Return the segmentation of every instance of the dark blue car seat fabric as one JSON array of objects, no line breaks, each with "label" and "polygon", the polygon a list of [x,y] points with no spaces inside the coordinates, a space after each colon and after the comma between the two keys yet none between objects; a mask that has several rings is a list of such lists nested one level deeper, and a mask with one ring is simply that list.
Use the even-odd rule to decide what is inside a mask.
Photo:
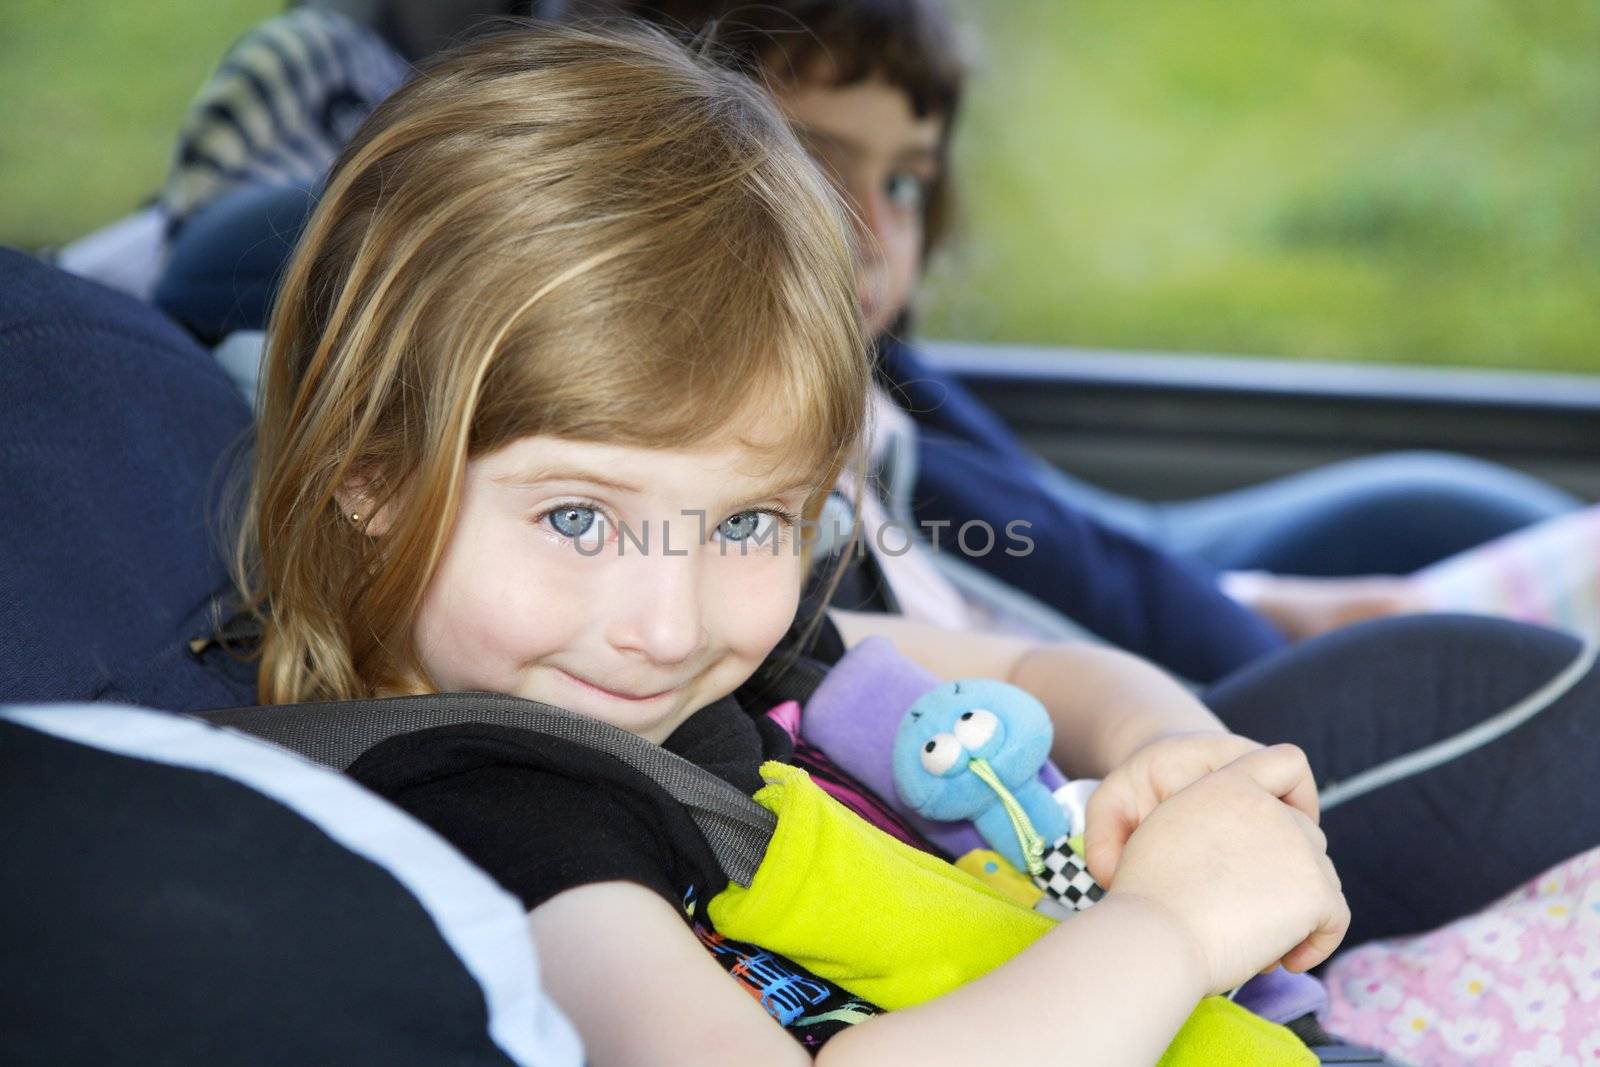
[{"label": "dark blue car seat fabric", "polygon": [[525,914],[516,901],[431,831],[347,778],[262,742],[177,715],[105,704],[0,707],[0,878],[0,1063],[15,1065],[205,1064],[209,1067],[332,1064],[576,1067],[582,1058],[574,1030],[541,989]]},{"label": "dark blue car seat fabric", "polygon": [[245,665],[195,659],[185,642],[211,629],[211,599],[228,585],[218,521],[224,474],[250,426],[250,412],[215,361],[160,313],[132,298],[66,274],[12,250],[0,249],[0,701],[116,699],[179,711],[254,702],[253,674]]},{"label": "dark blue car seat fabric", "polygon": [[1600,844],[1600,786],[1595,755],[1600,749],[1600,647],[1567,634],[1500,619],[1460,615],[1415,615],[1346,627],[1232,675],[1203,694],[1203,699],[1231,730],[1264,743],[1289,742],[1304,748],[1321,789],[1321,825],[1353,916],[1344,945],[1427,931],[1484,907],[1551,867]]}]

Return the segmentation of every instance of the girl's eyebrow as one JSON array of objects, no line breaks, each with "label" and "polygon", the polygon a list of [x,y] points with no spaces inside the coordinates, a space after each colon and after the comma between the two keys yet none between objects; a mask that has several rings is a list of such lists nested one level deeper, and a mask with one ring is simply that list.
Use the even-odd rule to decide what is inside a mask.
[{"label": "girl's eyebrow", "polygon": [[802,479],[789,481],[775,481],[769,485],[759,486],[749,492],[721,500],[714,510],[721,512],[737,507],[747,507],[759,505],[763,502],[779,500],[802,489],[809,492],[815,488],[814,481]]},{"label": "girl's eyebrow", "polygon": [[615,481],[592,471],[573,469],[534,469],[494,477],[492,480],[514,488],[531,488],[544,483],[565,481],[590,483],[620,492],[637,494],[643,491],[638,487]]},{"label": "girl's eyebrow", "polygon": [[817,487],[814,479],[801,479],[776,484],[759,489],[756,493],[749,496],[750,500],[762,500],[778,498],[800,490],[812,491]]},{"label": "girl's eyebrow", "polygon": [[[582,482],[600,486],[622,493],[640,494],[644,491],[640,487],[619,482],[592,471],[573,468],[538,468],[492,477],[493,481],[511,488],[530,489],[549,482]],[[808,478],[776,482],[772,485],[759,487],[753,492],[741,495],[741,499],[756,501],[777,498],[802,489],[810,490],[816,486]]]}]

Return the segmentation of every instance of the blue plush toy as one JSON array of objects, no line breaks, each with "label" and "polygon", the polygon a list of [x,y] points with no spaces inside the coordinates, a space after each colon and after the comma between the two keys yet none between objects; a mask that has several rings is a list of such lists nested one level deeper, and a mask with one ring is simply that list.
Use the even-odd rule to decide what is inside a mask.
[{"label": "blue plush toy", "polygon": [[970,820],[989,845],[1022,872],[1038,875],[1044,871],[1044,850],[1069,832],[1068,817],[1038,776],[1049,754],[1053,731],[1046,709],[1033,696],[1011,685],[987,679],[968,679],[939,686],[913,702],[899,725],[892,754],[895,788],[907,805],[927,818],[944,821]]}]

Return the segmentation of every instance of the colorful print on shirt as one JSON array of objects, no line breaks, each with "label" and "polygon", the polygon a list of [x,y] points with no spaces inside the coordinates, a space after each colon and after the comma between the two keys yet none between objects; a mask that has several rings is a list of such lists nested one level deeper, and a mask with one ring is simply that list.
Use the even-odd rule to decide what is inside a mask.
[{"label": "colorful print on shirt", "polygon": [[695,890],[691,887],[684,896],[683,909],[696,935],[713,957],[764,1009],[807,1049],[815,1051],[841,1029],[882,1013],[882,1009],[813,974],[787,958],[748,943],[732,940],[714,930],[706,919],[699,917]]}]

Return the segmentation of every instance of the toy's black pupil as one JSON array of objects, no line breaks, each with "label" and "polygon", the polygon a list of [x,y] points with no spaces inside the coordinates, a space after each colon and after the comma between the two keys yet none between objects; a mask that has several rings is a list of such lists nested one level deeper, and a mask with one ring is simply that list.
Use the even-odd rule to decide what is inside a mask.
[{"label": "toy's black pupil", "polygon": [[926,743],[924,751],[932,754],[936,748],[936,744],[933,740]]},{"label": "toy's black pupil", "polygon": [[959,718],[963,721],[966,721],[972,719],[974,713],[970,711],[962,714]]}]

